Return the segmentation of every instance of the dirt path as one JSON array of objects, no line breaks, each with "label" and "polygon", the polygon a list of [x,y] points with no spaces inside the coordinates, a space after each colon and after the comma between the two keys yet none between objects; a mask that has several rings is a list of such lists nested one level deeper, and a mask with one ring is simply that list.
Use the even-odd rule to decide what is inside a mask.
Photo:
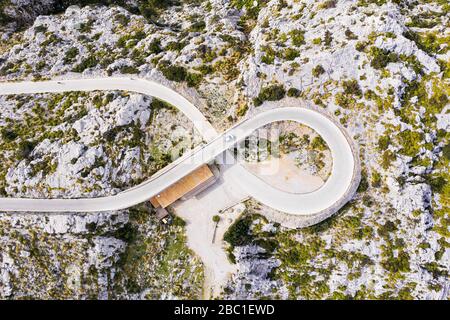
[{"label": "dirt path", "polygon": [[[186,221],[186,226],[187,244],[201,259],[205,267],[204,299],[211,299],[220,296],[223,287],[227,282],[232,274],[236,271],[236,266],[229,262],[225,252],[225,245],[222,239],[224,234],[228,228],[243,211],[246,207],[241,203],[247,196],[242,190],[237,187],[235,183],[228,179],[227,171],[222,171],[222,175],[218,182],[204,192],[189,200],[177,202],[173,207],[176,214]],[[219,215],[221,219],[217,225],[213,220],[213,215]],[[216,232],[214,244],[213,241],[214,230]],[[230,208],[224,211],[224,208]]]}]

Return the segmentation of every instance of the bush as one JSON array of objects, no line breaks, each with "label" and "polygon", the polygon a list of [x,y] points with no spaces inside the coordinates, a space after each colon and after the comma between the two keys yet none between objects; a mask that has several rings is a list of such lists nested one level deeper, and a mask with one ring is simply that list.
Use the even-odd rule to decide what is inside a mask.
[{"label": "bush", "polygon": [[271,86],[263,88],[261,90],[258,96],[254,100],[255,107],[260,105],[265,101],[276,101],[280,100],[285,97],[286,92],[283,86],[284,85],[271,85]]},{"label": "bush", "polygon": [[181,227],[185,227],[186,226],[186,222],[181,218],[177,216],[174,216],[172,223],[175,226]]},{"label": "bush", "polygon": [[433,191],[438,193],[442,193],[443,190],[447,183],[447,180],[442,176],[435,176],[427,179],[430,186]]},{"label": "bush", "polygon": [[326,9],[335,8],[336,6],[336,2],[338,1],[334,0],[326,0],[326,1],[320,4],[319,5],[319,9]]},{"label": "bush", "polygon": [[358,194],[359,193],[362,193],[368,190],[369,185],[367,177],[367,173],[364,171],[362,171],[361,174],[361,178],[360,183],[357,189]]},{"label": "bush", "polygon": [[316,136],[311,143],[311,147],[315,149],[320,150],[322,151],[327,149],[327,145],[326,143],[321,136]]},{"label": "bush", "polygon": [[362,52],[363,52],[368,45],[370,43],[366,42],[360,41],[356,43],[355,48],[357,51]]},{"label": "bush", "polygon": [[182,50],[187,44],[186,42],[175,41],[171,41],[173,42],[170,42],[166,45],[165,50],[174,51],[178,51],[178,52]]},{"label": "bush", "polygon": [[434,279],[435,279],[441,276],[448,277],[448,272],[445,267],[445,266],[440,265],[434,261],[432,262],[425,263],[425,265],[423,265],[423,268],[429,272],[432,273]]},{"label": "bush", "polygon": [[149,54],[158,54],[158,53],[162,52],[161,43],[161,42],[159,38],[154,40],[150,43],[148,48]]},{"label": "bush", "polygon": [[47,26],[43,25],[38,25],[40,26],[36,26],[34,29],[35,33],[44,33],[48,30]]},{"label": "bush", "polygon": [[81,73],[82,72],[87,69],[97,66],[98,62],[97,58],[95,56],[91,55],[82,61],[81,63],[74,67],[72,71]]},{"label": "bush", "polygon": [[23,159],[27,159],[30,155],[34,149],[37,143],[32,141],[25,140],[20,142],[18,148],[18,152],[17,157],[19,160]]},{"label": "bush", "polygon": [[344,92],[345,94],[354,95],[360,97],[362,96],[362,92],[357,80],[353,79],[351,80],[345,81],[343,82]]},{"label": "bush", "polygon": [[71,47],[66,51],[64,59],[64,64],[67,64],[72,62],[79,53],[79,52],[78,48],[74,47]]},{"label": "bush", "polygon": [[114,20],[123,26],[127,26],[130,21],[130,18],[123,14],[116,14],[114,18]]},{"label": "bush", "polygon": [[189,31],[192,32],[199,32],[203,31],[206,25],[204,21],[197,21],[190,26]]},{"label": "bush", "polygon": [[186,76],[186,81],[188,86],[197,88],[203,79],[203,75],[200,73],[192,73],[188,72]]},{"label": "bush", "polygon": [[275,57],[277,53],[276,52],[273,48],[269,46],[266,46],[262,48],[262,50],[265,54],[261,58],[261,62],[262,62],[266,64],[273,64]]},{"label": "bush", "polygon": [[372,58],[370,65],[375,69],[380,69],[384,68],[390,63],[399,61],[399,58],[397,54],[384,49],[381,49],[377,47],[372,47],[370,53],[370,54]]},{"label": "bush", "polygon": [[299,97],[301,93],[301,91],[299,89],[295,88],[289,88],[287,92],[287,96],[292,97]]},{"label": "bush", "polygon": [[328,30],[326,30],[325,33],[323,42],[326,46],[330,46],[332,42],[332,38],[333,39],[330,31]]},{"label": "bush", "polygon": [[387,170],[393,161],[394,162],[397,158],[396,154],[389,150],[387,150],[383,153],[382,158],[381,165],[383,169]]},{"label": "bush", "polygon": [[129,243],[133,242],[136,238],[138,234],[138,230],[135,226],[128,222],[127,224],[126,224],[122,227],[114,231],[113,234],[114,238],[121,240],[127,243]]},{"label": "bush", "polygon": [[139,5],[138,7],[139,11],[140,14],[150,21],[157,17],[160,12],[166,8],[174,4],[178,3],[178,1],[174,0],[148,0],[144,1],[138,1]]},{"label": "bush", "polygon": [[249,215],[240,219],[233,223],[225,233],[223,239],[227,242],[233,247],[238,246],[242,246],[250,244],[252,242],[252,238],[249,233],[252,222],[252,219]]},{"label": "bush", "polygon": [[187,71],[185,67],[173,65],[168,65],[167,62],[163,62],[160,68],[161,71],[166,78],[171,81],[180,82],[186,81],[189,87],[196,87],[200,84],[203,79],[203,74],[199,73],[192,73]]},{"label": "bush", "polygon": [[89,231],[87,232],[94,233],[96,231],[97,227],[97,223],[95,222],[90,222],[86,224],[86,229]]},{"label": "bush", "polygon": [[5,142],[10,142],[16,139],[18,135],[13,129],[3,128],[2,127],[1,133],[3,140],[7,141]]},{"label": "bush", "polygon": [[448,144],[447,145],[443,147],[442,152],[443,152],[443,156],[448,160],[450,160],[450,143]]},{"label": "bush", "polygon": [[298,30],[293,30],[289,32],[289,34],[291,37],[292,44],[295,46],[300,46],[304,44],[305,44],[304,35],[305,32],[301,30],[297,29]]},{"label": "bush", "polygon": [[347,28],[345,32],[345,35],[347,39],[352,40],[358,39],[358,38],[351,30]]},{"label": "bush", "polygon": [[138,42],[146,37],[146,35],[144,31],[143,30],[139,30],[132,34],[126,34],[120,37],[117,42],[117,46],[121,48],[131,48],[135,46]]},{"label": "bush", "polygon": [[121,68],[119,69],[122,74],[135,74],[139,73],[139,71],[136,67],[132,66],[121,66],[123,67],[119,67]]},{"label": "bush", "polygon": [[423,133],[409,130],[405,130],[401,132],[396,136],[399,138],[399,141],[402,146],[402,148],[399,153],[412,157],[416,156],[420,149],[422,138],[423,140]]},{"label": "bush", "polygon": [[246,104],[244,104],[240,106],[239,107],[236,112],[237,116],[244,116],[246,113],[248,109],[248,105]]},{"label": "bush", "polygon": [[393,257],[393,256],[389,257],[387,260],[382,262],[381,264],[385,269],[394,273],[403,272],[409,272],[410,270],[409,257],[408,253],[404,252],[400,252],[397,257]]},{"label": "bush", "polygon": [[167,79],[171,81],[180,82],[185,81],[187,76],[187,72],[185,68],[181,66],[170,65],[168,66],[162,66],[160,69],[163,74]]},{"label": "bush", "polygon": [[296,58],[300,55],[298,51],[294,49],[290,48],[286,48],[284,52],[284,57],[285,59],[290,61],[295,59]]},{"label": "bush", "polygon": [[394,232],[398,230],[394,222],[388,220],[385,224],[380,227],[379,228],[377,231],[379,235],[380,236],[384,238],[388,238],[390,233]]},{"label": "bush", "polygon": [[379,138],[378,143],[378,149],[382,151],[383,151],[387,149],[390,143],[390,137],[386,135]]},{"label": "bush", "polygon": [[318,77],[323,74],[325,73],[325,69],[320,65],[318,65],[312,69],[312,74],[314,77]]}]

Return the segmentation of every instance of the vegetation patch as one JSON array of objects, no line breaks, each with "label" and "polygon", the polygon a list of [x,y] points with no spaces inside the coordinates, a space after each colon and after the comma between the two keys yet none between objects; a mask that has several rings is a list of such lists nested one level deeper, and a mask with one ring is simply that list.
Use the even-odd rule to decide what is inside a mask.
[{"label": "vegetation patch", "polygon": [[285,97],[286,92],[283,85],[270,85],[272,86],[264,87],[262,88],[259,94],[253,101],[255,105],[255,106],[259,106],[265,101],[276,101],[280,100]]}]

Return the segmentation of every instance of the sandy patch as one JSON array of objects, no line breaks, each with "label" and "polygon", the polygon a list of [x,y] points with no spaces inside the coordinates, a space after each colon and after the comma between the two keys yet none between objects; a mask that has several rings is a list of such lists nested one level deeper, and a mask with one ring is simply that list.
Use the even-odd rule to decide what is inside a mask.
[{"label": "sandy patch", "polygon": [[298,194],[312,192],[320,188],[325,182],[321,177],[314,175],[302,170],[297,166],[292,158],[283,154],[280,158],[271,157],[270,160],[266,160],[259,162],[244,162],[243,166],[248,170],[259,177],[264,181],[274,187],[284,191]]}]

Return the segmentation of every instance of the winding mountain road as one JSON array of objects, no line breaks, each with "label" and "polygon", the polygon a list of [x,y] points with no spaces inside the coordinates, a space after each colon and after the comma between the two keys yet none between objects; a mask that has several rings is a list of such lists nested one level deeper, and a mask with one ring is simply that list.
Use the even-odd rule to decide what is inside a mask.
[{"label": "winding mountain road", "polygon": [[359,159],[351,140],[342,128],[326,115],[319,111],[305,108],[282,107],[260,113],[250,119],[244,120],[221,134],[217,132],[198,109],[184,97],[167,87],[149,80],[119,77],[121,78],[103,78],[33,82],[18,82],[0,83],[0,95],[42,93],[75,91],[120,90],[131,91],[155,97],[166,101],[176,107],[188,117],[203,137],[206,143],[175,161],[141,184],[112,196],[95,198],[59,199],[0,198],[0,211],[43,212],[94,212],[124,209],[148,200],[203,164],[208,163],[259,128],[272,122],[290,120],[305,124],[319,133],[329,146],[334,161],[330,176],[323,186],[314,192],[303,194],[295,194],[276,189],[246,170],[238,164],[237,180],[249,195],[259,201],[277,210],[293,215],[314,215],[327,211],[336,211],[352,197],[359,182]]}]

